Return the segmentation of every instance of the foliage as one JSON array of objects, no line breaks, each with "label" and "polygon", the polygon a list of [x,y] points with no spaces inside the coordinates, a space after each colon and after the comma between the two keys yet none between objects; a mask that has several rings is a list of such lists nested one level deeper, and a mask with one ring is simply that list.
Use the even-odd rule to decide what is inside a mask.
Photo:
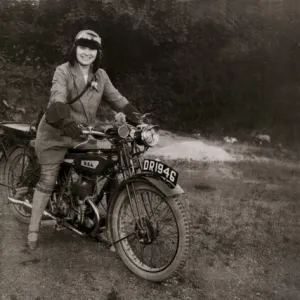
[{"label": "foliage", "polygon": [[[35,112],[47,103],[52,76],[55,66],[65,61],[74,37],[79,30],[89,28],[97,31],[103,39],[103,66],[107,71],[117,88],[141,110],[155,112],[161,124],[166,127],[186,131],[201,131],[208,134],[234,134],[256,130],[265,131],[282,141],[297,140],[299,136],[298,124],[299,70],[300,23],[295,0],[263,2],[254,0],[202,0],[181,1],[171,0],[158,1],[152,0],[22,0],[3,0],[0,4],[0,26],[3,41],[0,45],[0,99],[26,103],[30,111]],[[109,113],[106,107],[105,114]]]}]

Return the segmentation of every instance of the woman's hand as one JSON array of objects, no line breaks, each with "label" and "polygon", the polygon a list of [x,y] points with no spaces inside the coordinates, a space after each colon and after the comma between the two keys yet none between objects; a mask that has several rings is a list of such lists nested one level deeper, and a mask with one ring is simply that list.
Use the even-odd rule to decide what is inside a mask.
[{"label": "woman's hand", "polygon": [[70,136],[71,138],[75,139],[79,139],[82,134],[82,132],[81,130],[75,122],[71,119],[67,119],[63,121],[60,128],[64,135]]},{"label": "woman's hand", "polygon": [[115,124],[119,126],[126,124],[126,117],[124,113],[120,112],[116,114],[115,117]]}]

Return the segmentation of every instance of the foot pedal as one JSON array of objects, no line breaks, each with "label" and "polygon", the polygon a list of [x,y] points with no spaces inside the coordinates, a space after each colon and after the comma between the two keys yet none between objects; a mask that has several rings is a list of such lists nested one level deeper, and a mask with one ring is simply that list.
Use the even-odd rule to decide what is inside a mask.
[{"label": "foot pedal", "polygon": [[59,231],[64,230],[67,228],[61,224],[57,223],[56,224],[54,227],[55,231]]},{"label": "foot pedal", "polygon": [[98,242],[104,243],[105,244],[109,244],[106,234],[103,232],[101,233],[97,233],[97,235],[95,236]]},{"label": "foot pedal", "polygon": [[44,226],[42,227],[47,226],[56,226],[57,224],[58,223],[54,220],[42,220],[41,222],[41,226]]}]

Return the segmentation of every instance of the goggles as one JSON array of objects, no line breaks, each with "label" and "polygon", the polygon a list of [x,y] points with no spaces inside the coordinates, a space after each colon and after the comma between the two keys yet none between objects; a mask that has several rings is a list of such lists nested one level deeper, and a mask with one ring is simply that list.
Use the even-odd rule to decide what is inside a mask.
[{"label": "goggles", "polygon": [[80,46],[84,46],[88,47],[92,49],[101,49],[101,38],[92,31],[86,30],[84,31],[79,32],[75,39],[75,44]]},{"label": "goggles", "polygon": [[80,39],[75,42],[75,45],[78,46],[87,47],[93,50],[99,50],[101,49],[101,45],[100,47],[99,44],[94,41],[90,40]]}]

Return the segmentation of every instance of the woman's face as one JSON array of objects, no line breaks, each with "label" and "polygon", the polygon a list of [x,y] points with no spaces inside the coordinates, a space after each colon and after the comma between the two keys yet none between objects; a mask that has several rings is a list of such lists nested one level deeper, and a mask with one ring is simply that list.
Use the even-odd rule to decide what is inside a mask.
[{"label": "woman's face", "polygon": [[97,55],[97,51],[96,49],[94,50],[84,46],[77,46],[76,51],[76,56],[77,60],[81,65],[86,66],[91,65],[95,60]]}]

